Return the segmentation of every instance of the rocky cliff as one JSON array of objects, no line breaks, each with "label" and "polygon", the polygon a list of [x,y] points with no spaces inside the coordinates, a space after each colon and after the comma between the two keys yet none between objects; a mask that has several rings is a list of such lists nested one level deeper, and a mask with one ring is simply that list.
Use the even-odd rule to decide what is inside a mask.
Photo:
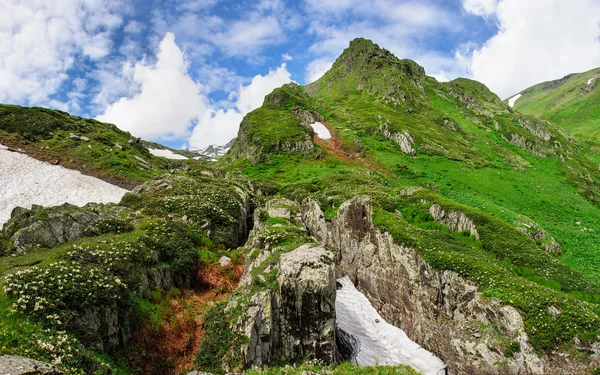
[{"label": "rocky cliff", "polygon": [[[449,374],[545,374],[552,370],[554,374],[573,374],[583,371],[584,365],[566,361],[556,362],[556,358],[538,355],[529,345],[522,318],[516,309],[491,298],[484,297],[476,285],[451,271],[438,271],[424,261],[414,249],[396,244],[390,235],[379,231],[373,224],[370,197],[356,197],[342,204],[331,224],[325,221],[318,205],[313,201],[304,201],[302,216],[309,231],[321,244],[337,251],[337,277],[348,276],[360,291],[364,293],[380,314],[390,323],[403,329],[410,338],[437,355],[448,365]],[[436,216],[453,218],[447,224],[458,225],[457,230],[476,230],[468,220],[457,213],[442,215],[438,208]]]}]

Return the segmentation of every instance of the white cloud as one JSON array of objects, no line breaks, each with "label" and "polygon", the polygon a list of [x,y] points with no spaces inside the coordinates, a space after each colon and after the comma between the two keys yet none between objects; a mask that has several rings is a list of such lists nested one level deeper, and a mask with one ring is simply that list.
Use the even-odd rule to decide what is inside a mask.
[{"label": "white cloud", "polygon": [[287,69],[286,65],[284,62],[279,68],[270,71],[266,76],[258,75],[253,78],[250,84],[239,87],[235,108],[225,110],[221,109],[207,111],[194,129],[189,141],[190,148],[200,149],[214,143],[217,144],[224,144],[236,136],[241,122],[244,116],[249,112],[261,106],[264,100],[264,97],[276,88],[291,81],[291,75]]},{"label": "white cloud", "polygon": [[497,6],[498,0],[462,0],[462,5],[465,10],[469,13],[480,16],[486,16],[494,14]]},{"label": "white cloud", "polygon": [[112,47],[111,34],[122,24],[122,14],[129,10],[118,0],[30,0],[25,2],[17,0],[0,0],[0,77],[0,102],[11,102],[25,104],[42,104],[47,102],[49,96],[55,93],[68,76],[67,72],[84,57],[99,59],[110,53]]},{"label": "white cloud", "polygon": [[305,68],[305,82],[312,82],[322,76],[352,39],[362,37],[370,39],[393,53],[400,58],[410,58],[423,65],[428,72],[439,72],[443,69],[449,77],[459,75],[453,55],[445,55],[435,50],[428,50],[428,38],[434,38],[438,32],[458,32],[462,27],[456,15],[431,2],[380,0],[349,0],[333,1],[307,0],[307,10],[311,19],[310,31],[316,35],[316,41],[308,49],[315,57]]},{"label": "white cloud", "polygon": [[323,58],[319,58],[312,61],[307,65],[305,77],[306,83],[311,83],[317,80],[323,76],[333,65],[334,59],[327,57]]},{"label": "white cloud", "polygon": [[466,63],[472,77],[486,84],[493,91],[503,97],[507,97],[534,84],[547,80],[560,78],[569,73],[585,71],[600,66],[600,1],[596,0],[501,0],[497,6],[495,15],[499,23],[499,31],[483,45],[459,55]]},{"label": "white cloud", "polygon": [[139,85],[139,91],[131,97],[123,97],[109,106],[102,115],[98,116],[99,120],[116,124],[122,129],[129,131],[133,134],[148,139],[154,139],[186,136],[193,123],[206,112],[206,99],[201,93],[201,87],[188,75],[186,62],[182,52],[176,44],[173,33],[167,33],[159,45],[156,64],[149,64],[143,61],[138,63],[132,68],[126,66],[124,74],[133,74],[132,78],[133,82]]},{"label": "white cloud", "polygon": [[132,20],[124,28],[124,32],[132,34],[138,34],[144,31],[145,27],[144,25],[137,21]]},{"label": "white cloud", "polygon": [[287,53],[283,53],[282,55],[282,59],[285,61],[291,61],[293,59],[291,55]]}]

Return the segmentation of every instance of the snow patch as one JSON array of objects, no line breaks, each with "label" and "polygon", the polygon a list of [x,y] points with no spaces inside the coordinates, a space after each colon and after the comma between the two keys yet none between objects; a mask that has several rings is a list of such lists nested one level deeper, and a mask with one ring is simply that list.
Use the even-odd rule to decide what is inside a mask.
[{"label": "snow patch", "polygon": [[28,208],[35,204],[47,207],[69,203],[80,206],[91,202],[102,203],[118,203],[127,191],[126,190],[93,177],[84,175],[77,171],[39,161],[24,154],[9,151],[5,146],[0,145],[0,227],[10,218],[10,214],[13,208],[18,206]]},{"label": "snow patch", "polygon": [[169,159],[178,160],[187,160],[188,158],[182,155],[177,154],[172,152],[171,150],[165,149],[155,149],[149,148],[148,150],[152,155]]},{"label": "snow patch", "polygon": [[356,289],[349,278],[345,276],[337,281],[343,287],[337,290],[336,299],[336,323],[338,328],[358,339],[359,343],[355,349],[352,362],[360,366],[389,365],[397,365],[401,364],[410,366],[424,375],[439,375],[446,374],[446,365],[437,357],[414,342],[400,329],[387,323],[378,313],[364,295]]},{"label": "snow patch", "polygon": [[592,83],[595,79],[596,78],[592,78],[588,80],[587,83],[588,86],[592,84]]},{"label": "snow patch", "polygon": [[510,107],[514,107],[514,104],[515,106],[517,100],[522,96],[522,94],[518,94],[509,99],[508,103]]},{"label": "snow patch", "polygon": [[331,139],[331,135],[329,130],[326,126],[319,122],[314,122],[316,123],[310,124],[310,125],[317,134],[317,136],[321,139],[326,140]]}]

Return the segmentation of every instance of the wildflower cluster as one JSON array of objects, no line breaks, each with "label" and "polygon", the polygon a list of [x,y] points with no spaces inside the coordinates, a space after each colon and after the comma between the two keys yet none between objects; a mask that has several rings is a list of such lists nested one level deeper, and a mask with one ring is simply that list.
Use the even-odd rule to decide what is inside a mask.
[{"label": "wildflower cluster", "polygon": [[160,217],[166,217],[171,216],[179,218],[183,217],[197,225],[203,226],[214,242],[229,245],[235,245],[230,243],[232,225],[236,225],[240,219],[240,213],[244,203],[240,194],[232,185],[224,184],[220,180],[204,177],[197,180],[185,179],[176,181],[171,188],[144,193],[137,199],[130,199],[130,205],[136,208],[142,209],[144,213]]},{"label": "wildflower cluster", "polygon": [[34,267],[27,270],[17,272],[6,276],[4,290],[7,295],[15,300],[13,308],[18,311],[24,312],[42,319],[51,326],[60,327],[66,325],[76,311],[80,311],[91,305],[97,305],[116,300],[122,290],[126,287],[119,278],[98,267],[81,265],[60,260],[45,267]]}]

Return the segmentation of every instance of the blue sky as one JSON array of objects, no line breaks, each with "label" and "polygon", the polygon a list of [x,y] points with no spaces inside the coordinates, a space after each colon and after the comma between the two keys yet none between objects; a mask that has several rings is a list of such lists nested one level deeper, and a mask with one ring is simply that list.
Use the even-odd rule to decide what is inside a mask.
[{"label": "blue sky", "polygon": [[0,0],[0,102],[51,107],[113,123],[137,136],[178,147],[200,148],[212,143],[223,144],[236,135],[239,123],[245,114],[259,106],[267,93],[291,80],[303,85],[319,78],[354,37],[367,37],[402,58],[411,58],[426,68],[427,73],[443,81],[462,76],[478,79],[504,98],[538,82],[600,66],[600,0],[327,0],[306,0],[302,1],[264,0],[245,2],[218,0],[27,0]]}]

